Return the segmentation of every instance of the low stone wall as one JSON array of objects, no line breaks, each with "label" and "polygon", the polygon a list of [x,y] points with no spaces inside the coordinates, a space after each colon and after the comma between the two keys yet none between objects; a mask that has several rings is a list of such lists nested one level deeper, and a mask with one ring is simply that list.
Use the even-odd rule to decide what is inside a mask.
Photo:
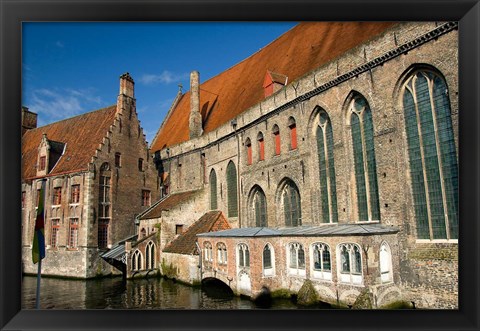
[{"label": "low stone wall", "polygon": [[199,260],[199,255],[188,255],[172,253],[168,253],[162,252],[161,257],[161,262],[159,266],[161,274],[168,278],[175,279],[184,283],[192,285],[196,285],[200,284],[201,279],[200,275]]}]

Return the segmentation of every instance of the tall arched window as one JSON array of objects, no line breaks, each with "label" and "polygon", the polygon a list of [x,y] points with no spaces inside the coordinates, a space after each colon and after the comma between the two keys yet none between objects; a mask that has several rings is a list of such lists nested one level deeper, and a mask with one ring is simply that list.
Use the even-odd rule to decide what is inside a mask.
[{"label": "tall arched window", "polygon": [[256,227],[267,227],[267,217],[266,198],[263,190],[256,185],[252,191],[250,203],[251,216],[252,218],[251,224],[255,224]]},{"label": "tall arched window", "polygon": [[216,173],[214,169],[212,169],[210,173],[209,181],[210,187],[210,208],[211,210],[215,210],[218,208],[217,203],[217,180]]},{"label": "tall arched window", "polygon": [[337,202],[336,193],[336,184],[334,163],[333,150],[333,134],[331,124],[329,117],[325,111],[321,111],[319,115],[319,124],[316,131],[317,141],[317,149],[319,160],[319,173],[320,187],[321,209],[322,218],[324,223],[333,223],[338,222]]},{"label": "tall arched window", "polygon": [[293,181],[287,180],[284,185],[281,191],[281,204],[283,204],[284,218],[286,226],[301,226],[301,204],[300,195],[297,187]]},{"label": "tall arched window", "polygon": [[133,253],[131,261],[131,270],[134,271],[142,270],[143,266],[142,264],[143,264],[141,252],[138,249]]},{"label": "tall arched window", "polygon": [[226,265],[227,263],[227,249],[225,244],[223,243],[218,243],[217,246],[217,258],[218,264],[221,264]]},{"label": "tall arched window", "polygon": [[149,271],[149,269],[154,269],[155,267],[155,244],[151,241],[147,244],[146,249],[146,267]]},{"label": "tall arched window", "polygon": [[458,239],[458,168],[448,91],[447,87],[443,79],[435,73],[430,71],[417,71],[410,76],[404,85],[403,96],[403,104],[407,137],[408,149],[415,215],[417,227],[417,239]]},{"label": "tall arched window", "polygon": [[237,177],[236,168],[233,162],[231,160],[227,167],[227,188],[228,210],[228,217],[238,217],[238,207],[237,184]]},{"label": "tall arched window", "polygon": [[356,184],[356,189],[358,216],[358,221],[365,221],[380,220],[380,214],[377,179],[374,145],[374,134],[372,117],[370,108],[365,98],[356,95],[351,102],[350,107],[350,118],[354,160],[354,165]]},{"label": "tall arched window", "polygon": [[204,245],[204,260],[207,262],[212,262],[213,260],[213,255],[212,246],[210,242],[205,242]]}]

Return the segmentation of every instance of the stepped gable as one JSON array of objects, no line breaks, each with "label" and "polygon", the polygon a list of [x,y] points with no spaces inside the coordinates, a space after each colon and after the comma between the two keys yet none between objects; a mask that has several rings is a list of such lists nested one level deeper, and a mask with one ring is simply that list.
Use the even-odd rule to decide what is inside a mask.
[{"label": "stepped gable", "polygon": [[184,232],[166,246],[162,252],[182,254],[190,254],[199,255],[195,243],[197,234],[231,229],[230,225],[221,211],[210,211],[205,214],[197,221],[193,224]]},{"label": "stepped gable", "polygon": [[[309,72],[331,61],[344,53],[382,33],[395,24],[391,22],[306,22],[299,24],[251,56],[216,76],[200,84],[200,111],[202,115],[204,134],[213,131],[264,99],[263,83],[267,71],[277,72],[288,77],[288,83],[292,82]],[[151,146],[152,153],[189,140],[190,92],[186,92],[161,126]]]},{"label": "stepped gable", "polygon": [[162,211],[165,210],[169,210],[173,208],[179,204],[186,201],[192,197],[196,193],[200,191],[196,190],[194,191],[189,191],[171,194],[167,196],[164,200],[162,200],[157,204],[153,206],[140,217],[138,218],[141,220],[152,219],[161,217]]},{"label": "stepped gable", "polygon": [[107,135],[114,122],[116,109],[116,105],[108,107],[87,113],[67,119],[34,129],[26,131],[22,138],[22,179],[31,179],[36,177],[36,167],[38,152],[38,148],[43,135],[45,132],[49,141],[54,143],[54,147],[60,143],[65,145],[65,152],[59,159],[57,164],[46,176],[87,170],[89,164],[94,156],[99,145]]}]

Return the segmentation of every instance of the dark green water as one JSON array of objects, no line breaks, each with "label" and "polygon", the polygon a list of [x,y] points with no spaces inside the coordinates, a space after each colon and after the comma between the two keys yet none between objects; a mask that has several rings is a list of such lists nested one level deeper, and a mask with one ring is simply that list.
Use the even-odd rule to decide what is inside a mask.
[{"label": "dark green water", "polygon": [[[259,309],[250,299],[230,295],[226,291],[216,288],[208,288],[191,287],[163,278],[140,279],[124,281],[120,278],[107,278],[92,280],[69,280],[43,277],[41,281],[41,294],[40,309],[47,309]],[[36,277],[24,276],[22,282],[22,309],[34,309],[36,294]],[[279,299],[273,301],[271,309],[295,309],[299,308],[295,303],[287,299]]]}]

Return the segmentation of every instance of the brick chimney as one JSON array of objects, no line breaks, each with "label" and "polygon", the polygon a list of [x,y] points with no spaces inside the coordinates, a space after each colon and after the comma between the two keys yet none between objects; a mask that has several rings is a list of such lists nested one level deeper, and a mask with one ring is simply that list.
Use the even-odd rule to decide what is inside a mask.
[{"label": "brick chimney", "polygon": [[36,128],[37,126],[37,114],[29,111],[27,107],[22,106],[21,111],[22,136],[27,130]]},{"label": "brick chimney", "polygon": [[202,120],[202,116],[200,112],[200,108],[199,75],[199,71],[192,71],[190,75],[190,91],[191,95],[190,104],[190,114],[189,121],[190,139],[198,137],[203,134]]},{"label": "brick chimney", "polygon": [[120,85],[119,94],[117,100],[117,113],[122,114],[126,114],[131,116],[131,114],[135,105],[134,96],[134,81],[128,72],[120,76]]}]

